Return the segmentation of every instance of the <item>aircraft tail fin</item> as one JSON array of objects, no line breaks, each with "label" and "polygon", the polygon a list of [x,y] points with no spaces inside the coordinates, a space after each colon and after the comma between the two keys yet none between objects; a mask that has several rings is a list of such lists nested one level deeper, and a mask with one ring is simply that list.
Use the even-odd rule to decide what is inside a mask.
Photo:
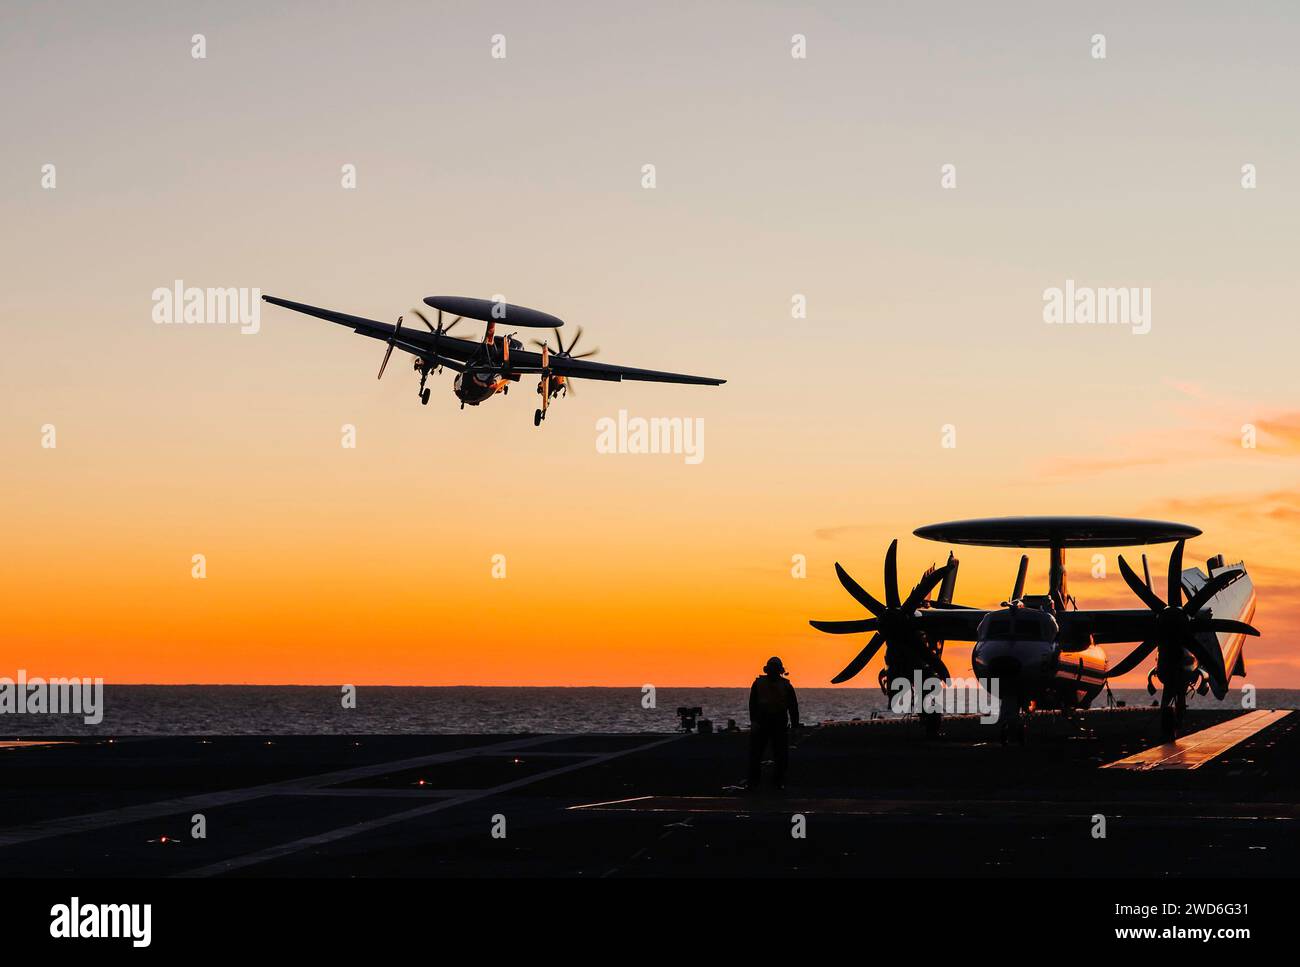
[{"label": "aircraft tail fin", "polygon": [[1017,576],[1013,588],[1010,600],[1017,601],[1023,598],[1029,562],[1028,555],[1022,555],[1020,561]]}]

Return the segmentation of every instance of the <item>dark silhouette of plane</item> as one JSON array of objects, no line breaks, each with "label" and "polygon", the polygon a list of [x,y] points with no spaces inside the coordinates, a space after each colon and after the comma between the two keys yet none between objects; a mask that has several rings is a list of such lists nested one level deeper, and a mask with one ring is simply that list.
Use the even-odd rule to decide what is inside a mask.
[{"label": "dark silhouette of plane", "polygon": [[[896,539],[885,554],[885,603],[879,602],[835,563],[840,583],[873,617],[843,621],[810,621],[811,626],[829,634],[874,633],[870,641],[833,681],[838,684],[857,675],[884,645],[886,662],[878,680],[888,696],[899,679],[913,681],[915,675],[947,682],[952,678],[941,657],[945,640],[973,640],[972,667],[981,684],[997,680],[1004,741],[1010,733],[1023,739],[1024,715],[1031,708],[1086,709],[1110,679],[1129,672],[1154,652],[1157,663],[1147,676],[1150,695],[1161,685],[1162,730],[1168,739],[1177,736],[1190,692],[1225,697],[1231,675],[1245,676],[1244,639],[1260,633],[1248,623],[1255,615],[1256,595],[1243,563],[1226,564],[1220,554],[1207,561],[1208,572],[1181,566],[1185,539],[1201,534],[1198,528],[1171,522],[1103,517],[1006,517],[948,522],[915,529],[916,537],[958,544],[1049,549],[1049,585],[1045,594],[1025,595],[1028,557],[1023,555],[1011,594],[1000,610],[970,608],[951,603],[959,563],[951,553],[943,568],[930,568],[905,599],[899,595],[896,561]],[[1067,587],[1064,548],[1125,546],[1177,541],[1170,557],[1166,599],[1155,593],[1144,553],[1144,581],[1119,557],[1121,575],[1145,606],[1139,610],[1079,610]],[[1101,644],[1139,642],[1139,646],[1112,668]]]},{"label": "dark silhouette of plane", "polygon": [[[559,333],[564,321],[544,312],[492,300],[446,296],[428,296],[422,301],[437,312],[436,326],[418,309],[411,310],[427,328],[428,332],[403,326],[403,316],[393,325],[265,295],[261,298],[269,303],[349,327],[355,332],[388,343],[378,375],[381,379],[394,347],[414,355],[413,368],[420,376],[418,395],[423,405],[429,402],[430,390],[424,386],[429,375],[446,367],[456,372],[452,390],[462,405],[476,406],[499,393],[504,394],[525,375],[537,375],[540,404],[534,415],[534,425],[541,425],[552,399],[570,390],[570,380],[641,381],[720,386],[724,380],[587,361],[597,350],[573,354],[582,333],[581,327],[566,347]],[[513,334],[496,336],[497,323],[512,327],[553,329],[557,346],[535,341],[541,352],[528,352]],[[463,339],[447,334],[465,318],[487,322],[481,340]],[[457,316],[444,327],[443,312]]]}]

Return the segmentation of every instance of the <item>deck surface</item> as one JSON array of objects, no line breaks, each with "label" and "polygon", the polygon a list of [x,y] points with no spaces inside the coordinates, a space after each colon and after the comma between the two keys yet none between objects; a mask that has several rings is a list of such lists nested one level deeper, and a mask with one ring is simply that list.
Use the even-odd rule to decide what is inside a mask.
[{"label": "deck surface", "polygon": [[[1190,735],[1172,747],[1159,745],[1157,712],[1132,708],[1032,718],[1026,745],[1001,746],[995,729],[970,719],[948,721],[942,738],[927,741],[915,722],[882,721],[802,730],[794,739],[787,791],[741,795],[748,735],[596,735],[181,737],[72,741],[0,748],[0,876],[401,876],[973,876],[1293,876],[1300,856],[1295,830],[1300,716],[1215,709],[1189,712]],[[1118,767],[1130,760],[1160,767]]]}]

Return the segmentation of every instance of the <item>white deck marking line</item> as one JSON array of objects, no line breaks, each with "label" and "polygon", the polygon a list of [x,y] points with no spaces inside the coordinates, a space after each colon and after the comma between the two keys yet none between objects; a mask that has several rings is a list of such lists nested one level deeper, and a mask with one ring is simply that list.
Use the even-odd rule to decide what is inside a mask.
[{"label": "white deck marking line", "polygon": [[582,769],[626,755],[647,750],[680,739],[681,735],[671,736],[638,746],[601,755],[489,788],[471,791],[461,797],[442,800],[412,809],[281,844],[238,857],[231,858],[178,874],[179,878],[197,878],[214,876],[266,862],[316,846],[332,843],[380,828],[418,818],[484,798],[513,790],[552,777]]},{"label": "white deck marking line", "polygon": [[625,804],[628,803],[660,798],[652,795],[646,795],[644,796],[634,797],[610,801],[583,804],[567,807],[568,810],[574,810],[593,809],[601,807]]},{"label": "white deck marking line", "polygon": [[928,820],[1040,819],[1044,821],[1091,816],[1099,811],[1139,822],[1156,819],[1203,820],[1292,821],[1300,816],[1300,806],[1290,802],[1255,802],[1247,804],[1228,804],[1189,802],[1173,806],[1168,802],[1141,800],[1049,800],[973,800],[948,798],[941,800],[894,800],[647,796],[568,808],[609,812],[687,814],[695,815],[772,814],[788,815],[796,813],[842,816],[866,815],[900,819],[922,818]]},{"label": "white deck marking line", "polygon": [[55,819],[0,831],[0,848],[47,838],[83,832],[186,812],[190,810],[226,806],[271,796],[290,795],[322,786],[369,778],[390,772],[443,763],[480,755],[515,751],[534,745],[552,743],[567,736],[547,735],[516,739],[490,745],[471,746],[439,753],[371,764],[343,770],[294,778],[257,786],[213,792]]},{"label": "white deck marking line", "polygon": [[1196,769],[1238,744],[1272,725],[1289,714],[1291,710],[1256,710],[1177,740],[1152,747],[1130,756],[1105,764],[1100,768],[1115,768],[1145,771],[1156,769]]},{"label": "white deck marking line", "polygon": [[299,797],[346,798],[410,798],[431,801],[467,795],[479,790],[462,788],[446,789],[428,786],[419,788],[317,788],[293,790],[283,795]]}]

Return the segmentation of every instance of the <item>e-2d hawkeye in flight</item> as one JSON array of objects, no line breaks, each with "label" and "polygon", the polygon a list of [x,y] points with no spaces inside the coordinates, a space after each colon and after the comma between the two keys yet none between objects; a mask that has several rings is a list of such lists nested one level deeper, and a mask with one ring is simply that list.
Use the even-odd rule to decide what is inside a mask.
[{"label": "e-2d hawkeye in flight", "polygon": [[[570,391],[570,380],[639,381],[719,386],[726,380],[592,362],[587,359],[598,351],[574,352],[583,332],[580,327],[566,347],[560,333],[564,321],[544,312],[493,300],[448,296],[428,296],[422,301],[436,312],[436,326],[418,308],[411,311],[429,331],[403,325],[403,316],[394,325],[265,295],[263,301],[352,328],[354,332],[388,343],[377,377],[382,378],[394,347],[414,356],[413,369],[420,374],[418,396],[426,406],[431,394],[425,384],[429,375],[448,367],[457,373],[451,388],[462,405],[477,406],[498,393],[507,394],[511,385],[526,375],[537,375],[540,404],[534,415],[534,426],[542,424],[552,400]],[[510,327],[552,329],[557,346],[534,340],[541,352],[526,351],[513,334],[496,335],[497,323]],[[476,340],[447,335],[463,318],[486,322],[483,338]],[[457,317],[444,326],[444,313]]]},{"label": "e-2d hawkeye in flight", "polygon": [[[959,563],[951,552],[943,568],[930,568],[905,599],[898,592],[895,539],[885,556],[885,603],[865,591],[837,562],[835,568],[841,584],[872,616],[859,619],[809,622],[817,630],[836,635],[874,632],[869,642],[832,682],[841,683],[857,675],[884,645],[885,655],[879,683],[887,695],[915,677],[951,680],[942,656],[945,640],[973,641],[972,667],[981,683],[997,681],[1003,742],[1012,733],[1023,740],[1025,716],[1031,708],[1068,710],[1088,707],[1110,679],[1130,672],[1154,653],[1155,662],[1148,674],[1149,695],[1161,684],[1161,727],[1165,738],[1176,738],[1191,692],[1225,697],[1230,677],[1245,675],[1244,637],[1260,635],[1251,624],[1256,604],[1255,590],[1243,563],[1225,564],[1221,554],[1209,559],[1206,570],[1183,567],[1184,542],[1202,531],[1188,525],[1161,521],[1102,517],[1007,517],[956,521],[919,527],[915,536],[953,544],[1049,549],[1050,561],[1047,593],[1025,594],[1028,557],[1023,555],[1009,599],[996,611],[967,607],[951,602]],[[1064,549],[1126,546],[1174,542],[1164,599],[1155,590],[1144,553],[1142,579],[1120,555],[1120,574],[1145,607],[1119,610],[1080,610],[1068,589]],[[1109,667],[1103,644],[1140,643],[1125,658]],[[937,728],[937,716],[926,716],[927,732]]]}]

